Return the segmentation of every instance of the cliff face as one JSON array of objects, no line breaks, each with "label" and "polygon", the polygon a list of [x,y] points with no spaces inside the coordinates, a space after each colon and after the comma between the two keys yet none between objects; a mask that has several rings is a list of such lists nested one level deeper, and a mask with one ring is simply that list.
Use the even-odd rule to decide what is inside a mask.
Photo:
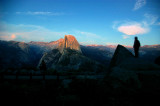
[{"label": "cliff face", "polygon": [[63,53],[64,49],[68,49],[67,48],[78,51],[79,52],[81,52],[80,46],[78,42],[74,36],[70,35],[65,35],[64,39],[59,42],[58,48],[61,53]]},{"label": "cliff face", "polygon": [[86,71],[95,72],[101,68],[101,65],[98,63],[88,58],[82,54],[79,43],[78,42],[74,36],[70,35],[65,35],[64,39],[61,39],[58,44],[58,48],[51,51],[45,53],[41,59],[38,66],[39,67],[43,60],[45,62],[47,69],[54,69],[59,71],[76,70]]}]

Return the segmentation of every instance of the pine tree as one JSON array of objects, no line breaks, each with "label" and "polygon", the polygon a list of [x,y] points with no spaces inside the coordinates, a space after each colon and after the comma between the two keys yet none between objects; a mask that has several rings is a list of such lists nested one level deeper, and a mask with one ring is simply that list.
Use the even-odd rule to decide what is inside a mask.
[{"label": "pine tree", "polygon": [[42,60],[42,61],[39,68],[41,68],[39,69],[45,71],[46,69],[46,64],[44,60]]}]

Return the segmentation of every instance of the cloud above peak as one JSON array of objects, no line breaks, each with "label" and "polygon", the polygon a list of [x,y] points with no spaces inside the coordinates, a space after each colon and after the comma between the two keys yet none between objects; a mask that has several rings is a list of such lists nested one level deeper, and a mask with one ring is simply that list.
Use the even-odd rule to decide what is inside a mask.
[{"label": "cloud above peak", "polygon": [[127,35],[131,35],[144,34],[148,32],[148,29],[143,27],[139,24],[134,24],[130,25],[123,25],[118,27],[118,31],[123,33]]},{"label": "cloud above peak", "polygon": [[133,9],[134,11],[139,9],[145,5],[146,4],[146,0],[136,0],[136,2]]}]

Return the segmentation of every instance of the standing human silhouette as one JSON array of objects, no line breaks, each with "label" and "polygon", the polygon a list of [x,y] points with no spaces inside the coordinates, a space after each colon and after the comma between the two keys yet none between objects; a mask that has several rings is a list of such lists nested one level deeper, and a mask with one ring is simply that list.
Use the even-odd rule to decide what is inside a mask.
[{"label": "standing human silhouette", "polygon": [[139,57],[139,50],[140,46],[141,46],[139,41],[138,38],[139,37],[135,37],[133,48],[134,48],[135,56],[135,57]]}]

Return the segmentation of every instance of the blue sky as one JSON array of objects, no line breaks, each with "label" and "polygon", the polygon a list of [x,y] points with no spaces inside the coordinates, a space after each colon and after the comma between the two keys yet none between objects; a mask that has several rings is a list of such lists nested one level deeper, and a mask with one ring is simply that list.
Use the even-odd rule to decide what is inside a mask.
[{"label": "blue sky", "polygon": [[48,42],[57,40],[64,37],[64,35],[70,34],[76,37],[80,44],[88,45],[89,44],[98,44],[103,45],[112,44],[133,45],[135,35],[136,37],[137,35],[142,45],[147,45],[160,44],[160,4],[159,0],[0,0],[0,40],[12,40],[29,42],[30,41],[43,41]]}]

